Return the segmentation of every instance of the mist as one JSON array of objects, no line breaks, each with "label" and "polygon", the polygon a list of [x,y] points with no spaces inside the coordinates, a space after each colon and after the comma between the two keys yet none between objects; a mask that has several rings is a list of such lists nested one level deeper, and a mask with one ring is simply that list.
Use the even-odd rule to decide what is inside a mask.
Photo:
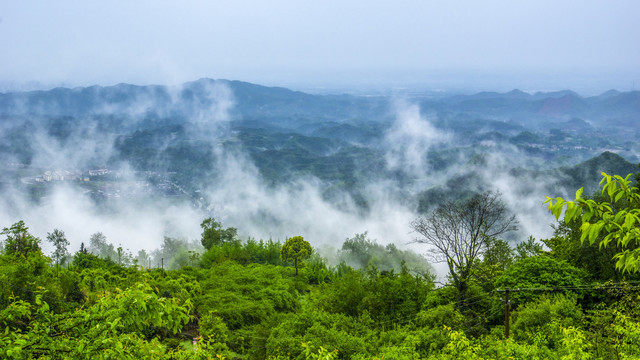
[{"label": "mist", "polygon": [[[129,201],[122,199],[110,202],[108,207],[98,207],[84,191],[71,183],[50,184],[49,194],[36,204],[24,192],[12,187],[3,189],[0,222],[7,227],[19,220],[24,220],[34,234],[42,239],[55,228],[64,230],[71,243],[70,250],[76,251],[82,242],[87,243],[91,234],[101,232],[107,237],[107,241],[135,252],[141,249],[150,250],[159,247],[164,236],[198,239],[201,231],[199,224],[206,217],[213,216],[227,226],[237,227],[242,238],[274,239],[282,241],[291,236],[302,235],[315,246],[339,246],[344,239],[357,233],[367,232],[383,243],[395,243],[401,246],[411,241],[408,225],[416,215],[415,209],[399,202],[397,190],[379,181],[368,184],[364,191],[369,202],[369,211],[364,216],[348,193],[342,192],[328,200],[322,193],[327,184],[307,174],[289,183],[276,185],[267,184],[247,154],[237,150],[227,150],[219,144],[230,136],[229,124],[234,103],[233,92],[221,82],[196,89],[206,95],[189,101],[198,103],[196,110],[188,112],[187,128],[189,138],[207,141],[215,157],[210,174],[200,193],[206,202],[207,207],[195,208],[191,202],[152,198]],[[32,134],[34,153],[31,163],[34,168],[54,170],[69,169],[85,169],[106,164],[113,155],[115,137],[100,132],[100,120],[86,118],[68,134],[63,142],[39,128]],[[158,103],[151,97],[139,96],[123,105],[103,104],[94,112],[105,118],[112,116],[131,120],[120,127],[133,128]],[[399,129],[393,129],[389,136],[390,141],[404,141],[398,138],[411,133],[417,108],[399,109]],[[163,104],[160,109],[163,115],[184,107],[183,87],[172,87],[168,93],[169,105]],[[122,183],[144,182],[127,161],[121,161],[110,171],[120,174]],[[422,142],[418,139],[416,144],[397,151],[392,148],[389,152],[400,156],[403,163],[419,161]],[[157,150],[161,152],[167,143],[156,143]],[[389,168],[399,167],[400,162],[394,161]],[[398,151],[404,151],[407,155],[399,155]],[[62,114],[63,109],[54,109]]]},{"label": "mist", "polygon": [[[310,172],[284,168],[281,180],[265,177],[264,164],[254,155],[258,151],[277,151],[287,144],[248,146],[240,135],[254,115],[263,117],[253,131],[263,137],[278,134],[286,139],[303,131],[325,130],[313,119],[304,119],[325,106],[310,102],[317,107],[308,114],[297,114],[298,120],[285,119],[275,125],[271,119],[285,116],[286,111],[256,102],[248,105],[237,100],[240,95],[247,101],[247,93],[236,94],[228,81],[202,80],[169,87],[141,87],[118,85],[108,91],[104,88],[74,89],[54,102],[42,100],[31,108],[28,102],[14,102],[5,109],[7,121],[2,122],[3,131],[25,136],[27,155],[4,151],[2,160],[15,178],[1,183],[0,223],[3,228],[23,219],[32,233],[42,239],[54,229],[63,229],[71,243],[69,250],[73,253],[96,232],[104,233],[108,242],[134,253],[141,250],[153,251],[161,246],[165,237],[184,239],[197,244],[201,233],[200,222],[212,216],[225,227],[237,227],[241,239],[283,240],[300,234],[324,255],[333,257],[346,238],[365,233],[382,245],[392,244],[424,254],[427,249],[414,242],[420,235],[411,232],[410,222],[444,201],[455,200],[461,191],[499,191],[509,210],[517,216],[520,230],[509,238],[515,242],[531,237],[540,239],[552,236],[554,219],[542,204],[546,196],[568,196],[576,190],[557,186],[562,179],[560,174],[539,172],[522,176],[522,169],[540,167],[543,161],[509,142],[472,140],[468,135],[443,127],[443,114],[418,101],[409,99],[364,100],[356,110],[336,111],[337,117],[384,106],[386,112],[373,120],[339,120],[355,129],[382,129],[368,139],[333,140],[331,154],[367,148],[382,166],[373,172],[357,161],[345,169],[363,173],[346,185]],[[44,172],[88,170],[103,169],[107,175],[68,181],[37,182]],[[73,94],[81,93],[92,99],[116,93],[90,104],[73,103]],[[472,135],[492,134],[491,121]],[[188,161],[194,173],[181,173],[181,161]],[[168,154],[180,154],[179,168]],[[330,124],[336,121],[322,113],[320,119]],[[309,147],[299,151],[310,154],[315,150]],[[21,156],[28,158],[30,166],[23,165]],[[144,139],[149,147],[141,147],[138,139]],[[33,191],[41,191],[43,195],[34,199]],[[320,140],[309,136],[310,145]],[[165,195],[155,188],[170,189]],[[43,241],[45,253],[51,246]],[[103,197],[96,201],[96,192]]]}]

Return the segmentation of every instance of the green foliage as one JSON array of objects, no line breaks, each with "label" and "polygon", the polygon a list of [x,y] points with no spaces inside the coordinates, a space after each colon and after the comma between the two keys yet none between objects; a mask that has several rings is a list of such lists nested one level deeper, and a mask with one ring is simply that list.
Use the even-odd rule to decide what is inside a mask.
[{"label": "green foliage", "polygon": [[549,296],[543,295],[536,300],[526,304],[513,313],[511,318],[513,339],[517,341],[539,346],[543,345],[551,349],[557,348],[561,346],[561,342],[565,336],[560,329],[579,325],[582,318],[582,309],[577,305],[575,297],[568,297],[561,295]]},{"label": "green foliage", "polygon": [[159,298],[148,285],[139,284],[124,291],[117,291],[100,298],[98,302],[92,306],[63,314],[53,313],[41,295],[36,296],[34,304],[14,299],[0,314],[0,321],[6,329],[0,335],[0,356],[9,359],[36,358],[42,357],[86,359],[159,356],[165,352],[165,348],[155,339],[148,341],[139,336],[139,331],[150,326],[165,327],[176,334],[189,319],[190,302],[180,303],[176,300]]},{"label": "green foliage", "polygon": [[522,259],[529,257],[537,256],[543,253],[543,248],[541,244],[537,242],[531,235],[526,241],[523,241],[517,244],[515,250],[516,256],[515,254],[517,260]]},{"label": "green foliage", "polygon": [[285,268],[272,266],[264,266],[253,264],[246,267],[233,262],[226,262],[219,264],[215,264],[208,270],[206,279],[199,280],[204,294],[197,299],[198,309],[202,314],[211,311],[225,322],[230,329],[234,330],[264,322],[277,311],[293,311],[297,306],[298,294],[295,281],[286,276]]},{"label": "green foliage", "polygon": [[301,313],[284,317],[278,326],[273,329],[270,337],[266,344],[268,353],[278,356],[290,355],[294,359],[309,353],[298,346],[303,342],[310,342],[331,351],[337,350],[337,356],[341,359],[348,359],[354,354],[360,352],[367,353],[368,345],[365,340],[370,331],[364,324],[351,317],[340,314],[332,314],[322,311],[314,311],[306,307]]},{"label": "green foliage", "polygon": [[200,253],[203,249],[198,242],[191,242],[186,239],[175,238],[164,236],[163,241],[159,249],[153,251],[152,254],[155,263],[164,265],[164,269],[178,269],[187,266],[198,266],[200,261]]},{"label": "green foliage", "polygon": [[514,263],[515,259],[515,252],[514,250],[507,241],[493,238],[487,240],[487,247],[481,261],[477,260],[475,265],[472,270],[472,283],[476,283],[482,287],[485,291],[489,291],[493,290],[495,281],[504,271]]},{"label": "green foliage", "polygon": [[73,266],[80,269],[101,268],[106,268],[116,265],[110,258],[103,259],[98,256],[87,252],[79,251],[74,254],[72,262]]},{"label": "green foliage", "polygon": [[210,248],[202,255],[200,263],[204,268],[209,268],[214,263],[220,263],[231,260],[239,263],[245,265],[253,263],[279,265],[284,265],[280,257],[280,252],[282,245],[280,242],[271,240],[265,241],[256,241],[252,239],[248,239],[244,244],[238,241],[227,242],[219,246]]},{"label": "green foliage", "polygon": [[580,240],[581,235],[580,228],[581,224],[579,220],[575,220],[567,224],[562,220],[555,227],[554,237],[542,240],[546,246],[550,249],[549,255],[559,260],[564,260],[576,267],[584,269],[593,281],[607,281],[612,280],[619,281],[626,277],[628,279],[638,278],[638,276],[633,274],[622,274],[616,267],[615,254],[622,250],[616,243],[609,246],[601,248],[597,245],[603,237],[601,233],[594,245]]},{"label": "green foliage", "polygon": [[54,229],[52,233],[47,233],[47,241],[51,242],[54,247],[53,257],[55,261],[57,267],[65,257],[68,256],[67,246],[70,244],[65,235],[64,232],[58,229]]},{"label": "green foliage", "polygon": [[113,245],[108,243],[105,235],[100,232],[96,232],[90,236],[89,252],[104,259],[109,259],[113,260],[117,259],[117,253]]},{"label": "green foliage", "polygon": [[331,352],[322,347],[317,348],[317,353],[313,351],[310,342],[302,342],[302,346],[304,350],[303,352],[306,360],[332,360],[336,358],[338,350]]},{"label": "green foliage", "polygon": [[[536,256],[522,259],[518,261],[508,269],[497,279],[495,284],[497,288],[503,289],[508,288],[513,289],[547,288],[551,289],[556,288],[560,291],[565,291],[562,287],[568,287],[572,288],[584,284],[589,275],[586,272],[571,265],[564,261],[545,256]],[[531,301],[540,295],[540,292],[530,291],[522,291],[511,294],[515,305],[525,303]]]},{"label": "green foliage", "polygon": [[299,267],[304,266],[304,260],[309,258],[313,252],[311,245],[301,236],[293,236],[295,237],[288,238],[282,246],[280,253],[280,257],[283,262],[293,261],[297,277]]},{"label": "green foliage", "polygon": [[4,227],[0,235],[6,235],[4,242],[4,250],[6,254],[26,256],[32,252],[40,252],[40,240],[29,233],[28,228],[22,220],[20,220],[8,228]]},{"label": "green foliage", "polygon": [[387,326],[393,326],[397,319],[405,319],[413,317],[421,310],[429,292],[434,286],[430,278],[425,278],[418,275],[411,275],[406,269],[397,275],[393,270],[388,272],[379,272],[375,269],[370,268],[368,272],[349,269],[344,275],[334,277],[331,282],[331,286],[326,286],[321,293],[316,293],[312,299],[317,307],[332,313],[339,313],[354,317],[358,317],[361,313],[367,313],[375,322],[387,322]]},{"label": "green foliage", "polygon": [[29,302],[33,302],[38,291],[42,291],[49,286],[55,286],[55,282],[50,281],[50,259],[38,252],[29,252],[24,256],[18,256],[14,253],[7,254],[0,257],[0,308],[7,305],[12,297]]},{"label": "green foliage", "polygon": [[[600,248],[609,246],[611,243],[616,244],[622,249],[613,256],[616,260],[616,268],[624,272],[636,272],[640,270],[640,194],[637,187],[632,186],[631,173],[624,178],[617,175],[611,176],[603,172],[603,178],[601,182],[602,194],[606,194],[608,202],[582,198],[582,187],[576,193],[575,201],[568,201],[560,197],[553,199],[548,197],[545,203],[549,203],[549,210],[558,220],[564,210],[564,219],[567,224],[576,219],[580,219],[581,223],[580,229],[582,242],[588,239],[589,244],[594,244],[601,234],[605,235],[599,243]],[[623,204],[617,208],[615,204]]]},{"label": "green foliage", "polygon": [[236,239],[237,233],[237,229],[232,227],[228,228],[222,228],[222,225],[213,218],[210,217],[202,221],[201,225],[200,225],[203,231],[201,236],[201,242],[203,246],[207,250],[215,246],[219,246],[227,242],[230,242]]},{"label": "green foliage", "polygon": [[599,357],[606,359],[635,358],[640,358],[640,322],[636,316],[640,311],[640,293],[638,288],[629,284],[618,287],[609,288],[606,293],[609,301],[600,303],[593,309],[585,313],[586,341],[592,345],[593,351],[597,353]]},{"label": "green foliage", "polygon": [[403,263],[412,272],[427,275],[433,271],[425,258],[409,250],[400,250],[392,243],[385,246],[380,245],[374,240],[370,240],[366,232],[361,234],[356,234],[353,238],[349,238],[345,240],[338,254],[339,261],[358,269],[363,269],[371,266],[383,271],[389,271],[391,270],[400,271]]},{"label": "green foliage", "polygon": [[[366,268],[355,270],[343,262],[333,268],[309,246],[296,253],[311,254],[294,278],[280,257],[284,244],[250,240],[243,243],[236,239],[213,246],[201,256],[200,267],[184,266],[195,264],[198,253],[187,240],[167,238],[155,254],[172,253],[177,264],[185,255],[187,263],[174,271],[125,266],[92,254],[82,245],[69,269],[61,268],[57,277],[50,260],[39,251],[0,254],[0,347],[0,357],[10,359],[49,358],[137,358],[182,359],[240,358],[253,359],[535,359],[640,358],[640,323],[637,318],[640,301],[637,288],[623,283],[597,289],[574,288],[589,278],[585,271],[557,258],[556,247],[546,254],[532,238],[513,250],[506,241],[488,238],[483,258],[475,260],[467,291],[468,300],[460,310],[457,300],[458,290],[449,284],[435,289],[433,276],[414,272],[401,260],[399,269],[377,269],[374,255],[370,257],[360,248],[381,249],[362,234],[342,248],[367,260]],[[493,290],[506,287],[558,289],[562,294],[546,291],[521,291],[512,293],[511,339],[504,339],[503,303]],[[383,248],[394,259],[401,258],[399,249]],[[294,237],[288,243],[307,243],[300,237]]]}]

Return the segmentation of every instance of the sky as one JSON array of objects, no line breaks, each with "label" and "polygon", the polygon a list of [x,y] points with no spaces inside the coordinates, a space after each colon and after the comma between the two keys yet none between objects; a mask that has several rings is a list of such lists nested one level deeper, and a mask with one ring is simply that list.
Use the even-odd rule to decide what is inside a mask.
[{"label": "sky", "polygon": [[176,84],[204,77],[238,80],[297,88],[418,87],[434,89],[450,88],[547,90],[565,88],[594,92],[615,88],[624,91],[640,88],[640,54],[638,20],[640,1],[634,0],[439,1],[429,0],[382,1],[374,0],[340,0],[308,1],[299,0],[169,1],[18,1],[0,0],[0,91],[61,86],[111,85],[124,82],[138,84]]}]

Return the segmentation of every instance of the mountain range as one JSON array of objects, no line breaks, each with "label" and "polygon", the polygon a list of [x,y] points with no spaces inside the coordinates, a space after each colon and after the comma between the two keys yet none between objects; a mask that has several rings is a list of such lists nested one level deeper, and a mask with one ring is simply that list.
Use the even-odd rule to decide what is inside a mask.
[{"label": "mountain range", "polygon": [[[15,177],[46,171],[49,167],[82,169],[127,167],[139,172],[150,171],[172,174],[170,178],[189,192],[198,191],[204,182],[222,175],[220,153],[244,154],[258,170],[265,182],[273,186],[290,182],[299,177],[314,177],[324,183],[325,196],[330,197],[336,190],[348,192],[366,206],[366,185],[374,181],[393,181],[401,196],[417,196],[417,207],[424,211],[444,194],[461,194],[490,186],[482,172],[488,170],[517,179],[545,179],[549,191],[585,186],[594,190],[602,170],[620,173],[634,172],[638,151],[640,92],[607,91],[598,96],[584,97],[570,90],[530,93],[514,90],[506,93],[486,92],[468,95],[432,94],[358,96],[346,94],[322,95],[310,94],[278,87],[267,87],[239,81],[202,79],[177,86],[123,84],[0,94],[0,161],[4,164],[21,164],[22,170],[4,172]],[[406,112],[413,108],[420,109],[417,113]]]}]

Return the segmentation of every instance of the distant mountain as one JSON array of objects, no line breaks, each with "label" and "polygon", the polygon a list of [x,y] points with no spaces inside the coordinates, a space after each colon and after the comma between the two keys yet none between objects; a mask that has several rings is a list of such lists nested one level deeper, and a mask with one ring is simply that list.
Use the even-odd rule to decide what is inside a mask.
[{"label": "distant mountain", "polygon": [[606,99],[610,98],[615,97],[621,94],[622,93],[614,89],[611,89],[597,96],[597,98],[602,99]]},{"label": "distant mountain", "polygon": [[[215,101],[217,96],[226,96],[215,86],[224,85],[229,89],[233,105],[234,119],[252,127],[267,126],[291,129],[308,124],[330,121],[341,123],[346,122],[389,121],[393,116],[389,106],[389,98],[384,96],[371,97],[348,95],[314,95],[279,87],[269,87],[238,81],[202,79],[177,86],[165,86],[155,85],[141,86],[126,84],[72,88],[58,88],[46,91],[17,92],[0,94],[0,115],[14,115],[67,116],[84,117],[103,113],[161,118],[187,116],[206,110]],[[532,95],[518,90],[513,90],[507,93],[483,92],[472,95],[457,95],[434,98],[430,96],[419,102],[425,111],[481,114],[485,116],[530,119],[552,117],[579,117],[599,121],[616,116],[640,116],[640,92],[619,92],[611,90],[599,96],[585,98],[570,90],[551,92],[539,92]]]},{"label": "distant mountain", "polygon": [[585,113],[589,108],[589,104],[581,97],[577,94],[572,92],[568,92],[564,95],[559,97],[548,97],[538,102],[538,114],[548,116],[557,116],[568,115],[573,116]]},{"label": "distant mountain", "polygon": [[[407,103],[420,105],[420,119],[408,119],[398,116],[396,99],[388,96],[314,95],[279,87],[269,87],[238,81],[202,79],[176,86],[122,84],[0,94],[0,165],[10,163],[47,167],[54,163],[60,167],[116,166],[125,163],[136,171],[172,172],[184,187],[194,189],[216,169],[216,152],[238,151],[248,155],[268,183],[284,182],[299,176],[315,176],[333,188],[356,191],[373,179],[394,181],[402,188],[415,188],[416,184],[433,184],[443,171],[449,182],[423,191],[425,205],[444,196],[479,190],[488,186],[479,174],[502,163],[497,171],[523,180],[519,191],[526,192],[527,179],[562,187],[587,186],[594,178],[588,165],[578,163],[610,149],[630,159],[640,151],[637,140],[640,135],[640,92],[609,91],[599,96],[583,97],[570,90],[530,94],[515,89],[506,93],[485,92],[469,95],[412,97]],[[391,130],[404,132],[397,143],[389,143],[387,136]],[[411,165],[386,166],[390,154]],[[620,164],[620,159],[606,158],[596,164]],[[425,180],[409,170],[423,169],[429,175]],[[220,125],[216,118],[220,113],[227,115]],[[426,128],[436,134],[421,134]],[[629,169],[626,164],[612,170]],[[501,154],[499,159],[486,154]],[[57,155],[64,151],[64,159]]]},{"label": "distant mountain", "polygon": [[[242,121],[249,126],[282,127],[292,129],[313,122],[335,121],[342,122],[347,120],[356,121],[381,120],[388,112],[388,103],[386,99],[375,97],[356,97],[349,95],[312,95],[279,87],[267,87],[239,81],[202,79],[172,87],[155,85],[141,86],[122,84],[107,87],[95,86],[74,89],[58,88],[47,91],[37,91],[0,94],[0,115],[13,115],[66,116],[83,117],[106,113],[140,118],[153,117],[157,118],[194,116],[208,110],[221,98],[232,103],[233,120]],[[221,90],[220,86],[225,86],[230,90],[228,94]]]}]

